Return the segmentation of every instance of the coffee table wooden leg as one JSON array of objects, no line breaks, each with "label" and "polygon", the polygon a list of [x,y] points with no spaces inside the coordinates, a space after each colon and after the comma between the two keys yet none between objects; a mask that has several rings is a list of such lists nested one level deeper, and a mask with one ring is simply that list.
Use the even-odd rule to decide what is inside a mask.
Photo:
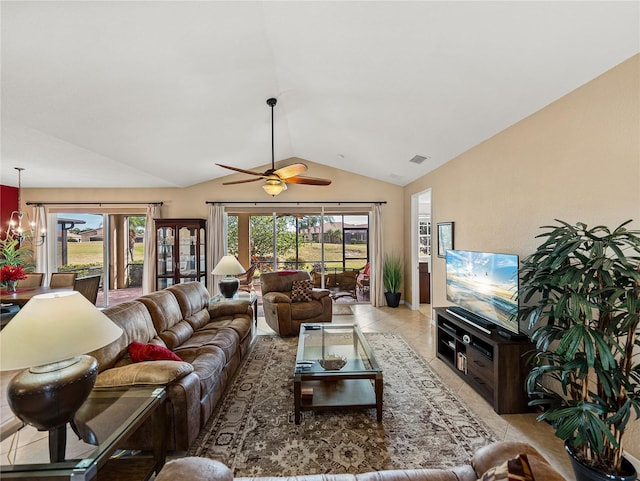
[{"label": "coffee table wooden leg", "polygon": [[295,424],[300,424],[301,418],[301,380],[296,379],[294,382],[294,400],[295,420]]},{"label": "coffee table wooden leg", "polygon": [[376,407],[377,409],[377,420],[378,422],[382,421],[383,394],[383,382],[382,373],[378,373],[376,376],[375,381]]}]

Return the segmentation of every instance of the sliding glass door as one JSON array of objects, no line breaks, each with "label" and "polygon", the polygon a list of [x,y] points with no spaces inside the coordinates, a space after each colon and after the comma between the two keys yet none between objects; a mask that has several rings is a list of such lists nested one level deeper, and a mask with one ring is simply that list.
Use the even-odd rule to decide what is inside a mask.
[{"label": "sliding glass door", "polygon": [[237,234],[243,230],[239,224],[240,217],[232,214],[228,216],[228,251],[240,259],[245,258],[245,254],[239,251],[239,245],[249,245],[249,264],[257,266],[256,277],[260,273],[274,270],[297,269],[307,270],[313,273],[320,285],[334,289],[349,286],[347,293],[354,301],[369,301],[368,289],[355,289],[355,279],[365,269],[369,259],[369,214],[356,214],[332,213],[328,215],[301,212],[291,213],[255,214],[244,216],[249,224],[249,240],[244,244]]},{"label": "sliding glass door", "polygon": [[100,307],[105,307],[138,297],[142,294],[142,275],[144,263],[144,243],[145,215],[138,215],[91,212],[65,212],[56,214],[56,251],[54,272],[75,272],[78,278],[99,275],[101,279],[96,304]]}]

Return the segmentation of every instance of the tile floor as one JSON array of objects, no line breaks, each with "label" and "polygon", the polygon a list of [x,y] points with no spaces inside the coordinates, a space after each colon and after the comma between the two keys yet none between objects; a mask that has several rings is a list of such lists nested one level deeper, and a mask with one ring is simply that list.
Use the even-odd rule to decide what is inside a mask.
[{"label": "tile floor", "polygon": [[[489,404],[464,383],[449,367],[436,358],[435,349],[435,328],[431,322],[431,306],[423,304],[419,311],[413,311],[403,305],[397,308],[375,308],[368,304],[351,304],[354,315],[333,316],[333,323],[343,323],[358,322],[363,332],[390,332],[402,335],[418,353],[428,360],[434,369],[448,385],[496,434],[500,440],[514,440],[527,442],[537,448],[568,481],[573,481],[575,478],[567,456],[564,451],[563,442],[555,436],[551,427],[545,423],[537,423],[535,414],[520,414],[498,415]],[[257,334],[268,335],[275,333],[266,324],[263,317],[258,317]]]},{"label": "tile floor", "polygon": [[[430,306],[424,304],[419,311],[413,311],[403,306],[396,308],[374,308],[369,304],[351,304],[354,315],[335,315],[332,322],[339,323],[358,322],[364,332],[392,332],[402,335],[420,355],[427,359],[453,391],[457,393],[464,402],[493,429],[499,439],[506,440],[517,440],[527,442],[536,447],[568,481],[576,480],[564,451],[562,441],[555,437],[550,426],[535,421],[535,414],[497,415],[490,405],[465,384],[451,369],[435,357],[435,330],[430,318]],[[258,317],[257,334],[270,335],[275,334],[267,325],[263,317]],[[3,401],[0,405],[0,413],[5,414],[10,413],[2,395]],[[3,392],[6,385],[6,375],[0,377]],[[185,453],[172,453],[169,457],[179,457]]]}]

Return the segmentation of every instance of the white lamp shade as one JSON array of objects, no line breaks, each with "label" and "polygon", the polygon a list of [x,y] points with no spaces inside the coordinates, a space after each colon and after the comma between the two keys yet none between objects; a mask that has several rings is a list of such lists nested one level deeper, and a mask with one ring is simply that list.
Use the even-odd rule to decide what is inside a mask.
[{"label": "white lamp shade", "polygon": [[11,320],[0,333],[0,370],[5,371],[33,367],[64,360],[93,351],[118,339],[124,331],[76,290],[34,296]]},{"label": "white lamp shade", "polygon": [[211,273],[214,275],[237,275],[242,274],[246,272],[242,265],[239,262],[233,255],[224,255],[220,260]]}]

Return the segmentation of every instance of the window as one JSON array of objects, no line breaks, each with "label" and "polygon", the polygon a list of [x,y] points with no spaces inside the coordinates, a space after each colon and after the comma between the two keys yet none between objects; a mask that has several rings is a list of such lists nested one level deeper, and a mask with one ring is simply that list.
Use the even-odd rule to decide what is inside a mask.
[{"label": "window", "polygon": [[[242,263],[248,258],[248,264],[258,266],[256,274],[272,270],[297,269],[335,274],[346,270],[358,270],[363,268],[369,260],[369,216],[365,213],[348,214],[337,212],[323,215],[311,212],[282,213],[239,215],[229,214],[227,222],[227,247],[230,254],[237,256]],[[241,222],[247,218],[249,236],[248,243],[239,238],[239,234],[242,230]],[[249,253],[239,251],[241,245],[248,246]]]},{"label": "window", "polygon": [[141,296],[142,290],[142,278],[144,255],[144,235],[146,219],[145,215],[136,215],[86,211],[84,212],[61,212],[56,214],[56,271],[61,272],[76,272],[78,277],[102,275],[101,284],[96,303],[97,306],[103,307]]}]

